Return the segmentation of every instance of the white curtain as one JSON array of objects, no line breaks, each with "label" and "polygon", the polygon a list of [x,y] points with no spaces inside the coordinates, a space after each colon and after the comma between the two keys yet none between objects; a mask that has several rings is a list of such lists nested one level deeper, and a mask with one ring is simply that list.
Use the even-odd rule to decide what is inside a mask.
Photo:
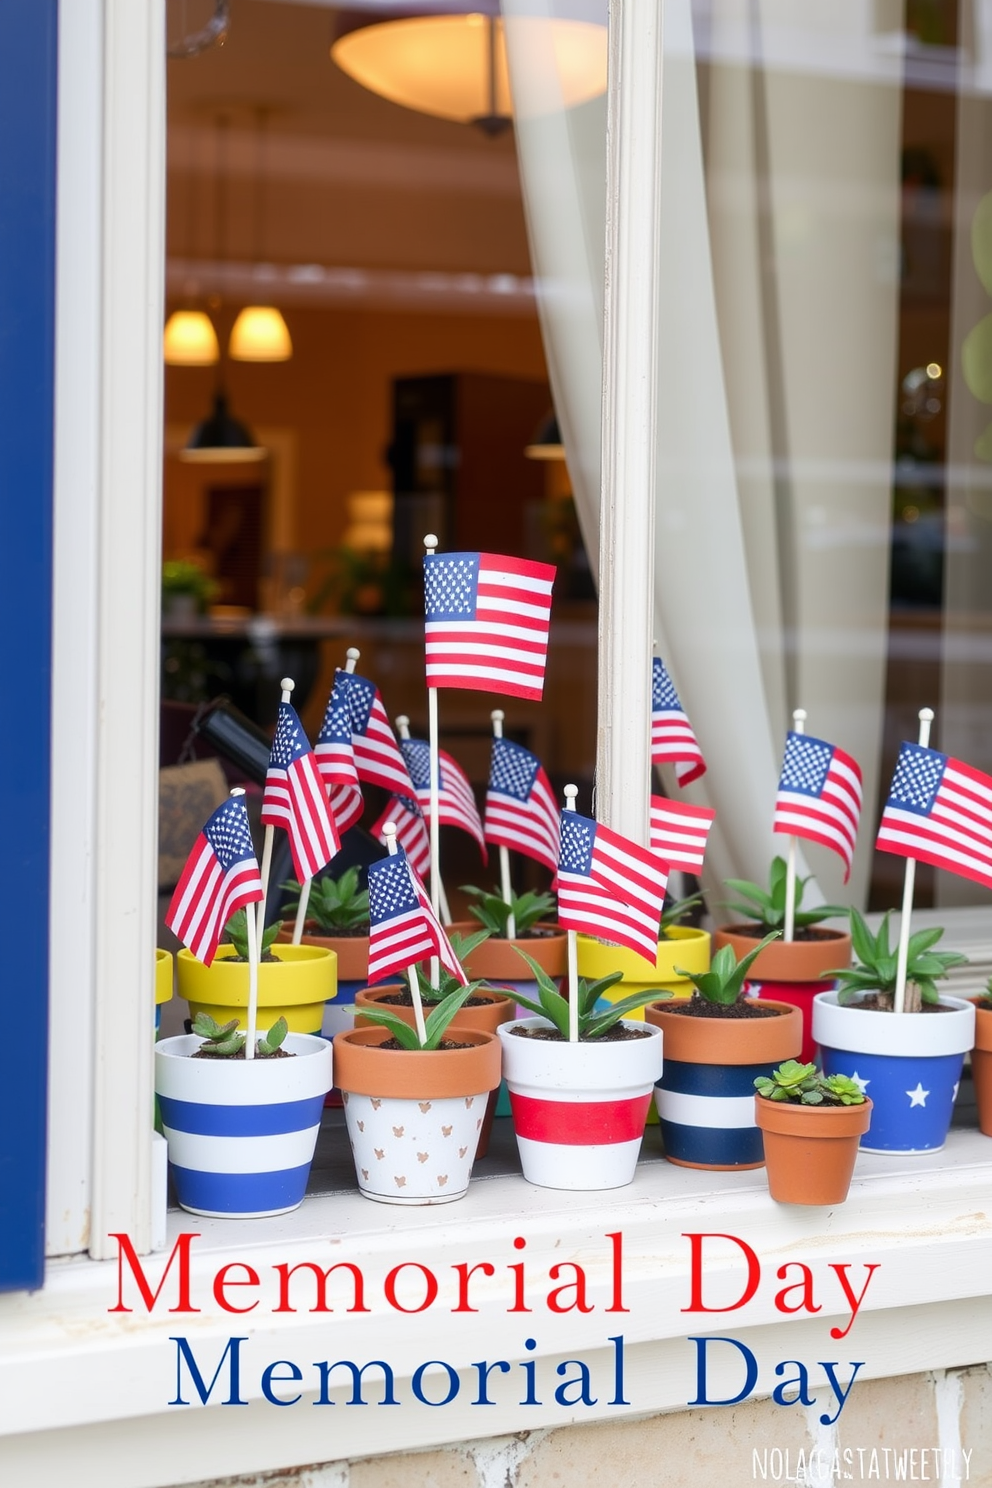
[{"label": "white curtain", "polygon": [[[867,784],[866,828],[850,894],[863,896],[871,842],[884,691],[892,418],[898,302],[899,71],[876,54],[865,8],[853,0],[810,0],[798,11],[783,0],[715,0],[695,36],[689,0],[666,0],[660,234],[662,359],[658,421],[656,636],[708,760],[709,773],[687,793],[716,807],[718,826],[708,858],[710,875],[764,878],[776,843],[769,826],[785,728],[793,705],[809,710],[808,730],[841,745],[862,762]],[[522,179],[552,381],[589,554],[597,551],[605,130],[605,102],[555,112],[552,52],[514,35],[515,17],[571,13],[571,0],[504,0]],[[810,854],[829,897],[840,894],[840,864],[815,848]]]}]

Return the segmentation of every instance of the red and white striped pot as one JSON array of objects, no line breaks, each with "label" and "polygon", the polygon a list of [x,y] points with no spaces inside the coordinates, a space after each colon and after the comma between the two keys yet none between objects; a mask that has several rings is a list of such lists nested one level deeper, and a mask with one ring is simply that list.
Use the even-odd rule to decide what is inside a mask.
[{"label": "red and white striped pot", "polygon": [[537,1186],[574,1190],[599,1190],[622,1186],[632,1182],[654,1084],[662,1072],[662,1043],[660,1030],[638,1022],[625,1025],[652,1036],[619,1042],[540,1040],[518,1036],[513,1029],[552,1026],[543,1018],[534,1017],[503,1025],[498,1030],[503,1048],[503,1064],[524,1178]]}]

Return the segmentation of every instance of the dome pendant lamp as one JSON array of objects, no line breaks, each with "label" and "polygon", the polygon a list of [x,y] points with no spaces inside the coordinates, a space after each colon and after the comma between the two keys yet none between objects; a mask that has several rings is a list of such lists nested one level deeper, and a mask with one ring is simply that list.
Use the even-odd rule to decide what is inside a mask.
[{"label": "dome pendant lamp", "polygon": [[[228,345],[228,353],[232,360],[247,362],[281,362],[290,359],[293,353],[291,337],[284,318],[276,307],[268,305],[250,305],[241,310],[234,323]],[[262,262],[265,210],[264,194],[265,184],[266,109],[258,109],[256,113],[254,192],[254,263]]]},{"label": "dome pendant lamp", "polygon": [[[513,124],[504,27],[497,0],[422,0],[418,3],[390,5],[371,11],[342,12],[330,54],[336,65],[360,85],[401,106],[456,122],[471,123],[488,135],[497,136]],[[549,81],[550,108],[571,107],[601,95],[606,89],[607,27],[583,18],[518,17],[512,23],[540,53],[551,57],[554,75]]]},{"label": "dome pendant lamp", "polygon": [[175,366],[207,366],[217,364],[220,355],[217,336],[210,318],[203,310],[175,310],[169,317],[164,330],[163,351],[165,364]]}]

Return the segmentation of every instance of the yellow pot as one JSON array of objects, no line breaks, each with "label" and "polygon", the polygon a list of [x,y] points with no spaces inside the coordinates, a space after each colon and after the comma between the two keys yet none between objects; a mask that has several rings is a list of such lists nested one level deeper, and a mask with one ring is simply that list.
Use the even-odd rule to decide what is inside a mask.
[{"label": "yellow pot", "polygon": [[[332,950],[306,945],[277,945],[271,949],[279,964],[264,962],[259,965],[258,1007],[260,1029],[267,1027],[261,1009],[277,1011],[276,1016],[284,1016],[291,1032],[313,1034],[320,1032],[325,1002],[335,997],[337,990],[337,956]],[[193,1018],[202,1009],[222,1024],[229,1020],[233,1009],[246,1009],[248,1001],[248,963],[230,963],[235,953],[233,946],[223,945],[218,948],[212,966],[206,967],[187,950],[180,950],[177,957],[178,991],[188,1001]]]},{"label": "yellow pot", "polygon": [[[693,991],[691,981],[677,975],[676,966],[694,973],[706,972],[710,965],[710,936],[708,932],[692,927],[674,926],[659,943],[654,970],[647,960],[628,949],[604,944],[594,937],[578,935],[578,974],[595,980],[617,971],[623,971],[623,979],[605,994],[606,1001],[615,1002],[644,991],[658,989],[659,995],[669,990],[678,999],[687,999]],[[643,1019],[643,1010],[635,1010],[628,1018]]]},{"label": "yellow pot", "polygon": [[169,951],[158,948],[156,952],[155,979],[155,1005],[164,1004],[171,1000],[173,993],[173,957]]}]

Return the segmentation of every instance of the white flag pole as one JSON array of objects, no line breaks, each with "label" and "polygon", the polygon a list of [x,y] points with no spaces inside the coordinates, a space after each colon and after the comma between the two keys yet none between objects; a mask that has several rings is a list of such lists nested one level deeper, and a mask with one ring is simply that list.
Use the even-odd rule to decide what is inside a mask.
[{"label": "white flag pole", "polygon": [[[439,735],[437,687],[428,686],[429,744],[430,799],[430,850],[431,854],[430,893],[432,907],[436,916],[440,917],[439,808]],[[434,534],[427,534],[423,539],[426,555],[434,555],[438,545],[438,537]],[[434,956],[431,960],[431,983],[436,989],[439,984],[439,959]]]},{"label": "white flag pole", "polygon": [[249,969],[249,990],[247,1014],[247,1026],[245,1050],[245,1059],[252,1060],[255,1056],[255,1048],[257,1033],[258,977],[259,960],[258,943],[256,939],[255,904],[251,902],[245,906]]},{"label": "white flag pole", "polygon": [[[916,859],[906,858],[899,941],[898,946],[896,982],[892,1009],[896,1013],[903,1013],[905,1009],[905,996],[912,911],[915,885]],[[935,715],[932,709],[924,708],[919,711],[919,726],[918,744],[925,748],[929,746],[930,728]]]},{"label": "white flag pole", "polygon": [[[443,923],[450,924],[451,920],[450,908],[447,899],[443,881],[439,878],[438,884],[439,904]],[[410,721],[408,715],[398,715],[394,721],[397,732],[401,741],[410,740]]]},{"label": "white flag pole", "polygon": [[[416,969],[416,966],[411,964],[407,969],[407,973],[414,1013],[415,1026],[422,1047],[426,1042],[426,1033],[423,1006]],[[384,824],[383,833],[390,856],[395,855],[397,851],[396,834],[396,825],[391,821]]]},{"label": "white flag pole", "polygon": [[[299,945],[304,931],[312,880],[308,877],[301,886],[300,896],[293,933],[292,944]],[[354,673],[356,663],[360,656],[360,652],[354,647],[347,649],[345,672]],[[330,801],[331,787],[325,787],[326,798]]]},{"label": "white flag pole", "polygon": [[[796,875],[797,839],[793,834],[788,836],[784,933],[784,942],[794,941],[796,896]],[[794,732],[804,734],[807,711],[800,708],[793,711]]]},{"label": "white flag pole", "polygon": [[[511,905],[513,897],[510,880],[508,848],[504,845],[499,845],[499,855],[502,897],[507,905]],[[494,738],[503,738],[503,723],[506,713],[501,709],[496,709],[491,712]],[[516,938],[515,919],[511,909],[507,919],[506,935],[508,941]]]},{"label": "white flag pole", "polygon": [[[577,933],[573,930],[567,930],[567,969],[569,993],[569,1042],[577,1042],[579,1038],[579,993],[577,963]],[[565,809],[574,811],[578,788],[572,784],[564,786]]]},{"label": "white flag pole", "polygon": [[[262,943],[264,932],[269,879],[274,838],[274,827],[270,825],[265,827],[263,843],[263,851],[260,872],[263,894],[257,908],[257,953],[260,960],[262,953]],[[296,681],[287,677],[281,680],[281,702],[289,704]]]}]

